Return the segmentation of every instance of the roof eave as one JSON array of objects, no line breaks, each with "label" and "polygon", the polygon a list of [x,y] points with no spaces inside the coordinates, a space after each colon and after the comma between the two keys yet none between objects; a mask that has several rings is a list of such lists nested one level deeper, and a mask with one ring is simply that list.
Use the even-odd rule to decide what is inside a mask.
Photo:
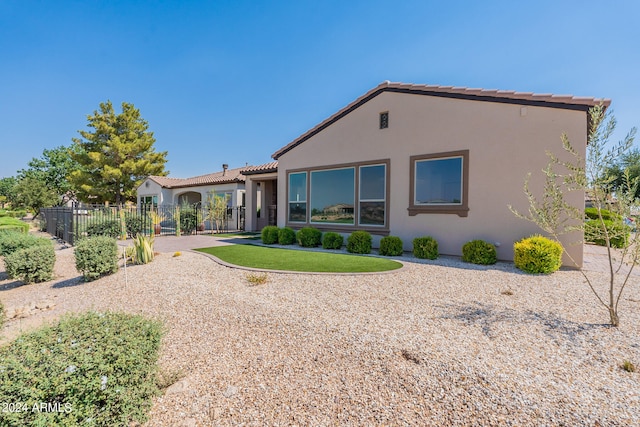
[{"label": "roof eave", "polygon": [[393,83],[386,81],[366,93],[339,111],[277,151],[270,156],[277,161],[280,157],[328,127],[345,116],[385,91],[399,93],[422,95],[479,101],[504,103],[576,110],[585,112],[595,105],[602,103],[606,109],[611,103],[611,99],[599,99],[584,97],[575,97],[568,95],[564,96],[506,91],[475,89],[452,87]]}]

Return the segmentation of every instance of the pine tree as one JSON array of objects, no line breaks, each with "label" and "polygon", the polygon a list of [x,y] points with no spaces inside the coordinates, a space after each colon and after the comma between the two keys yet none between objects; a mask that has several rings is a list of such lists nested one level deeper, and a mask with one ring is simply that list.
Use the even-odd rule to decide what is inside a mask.
[{"label": "pine tree", "polygon": [[70,175],[70,179],[77,191],[80,200],[97,203],[110,202],[120,205],[129,200],[135,200],[137,187],[148,175],[158,175],[163,176],[169,174],[164,168],[167,152],[156,152],[154,148],[155,139],[152,132],[148,131],[148,123],[141,118],[139,110],[132,104],[122,102],[122,114],[115,114],[111,101],[100,104],[100,109],[87,117],[88,125],[94,131],[78,131],[82,138],[73,138],[76,150],[72,150],[72,157],[81,167]]}]

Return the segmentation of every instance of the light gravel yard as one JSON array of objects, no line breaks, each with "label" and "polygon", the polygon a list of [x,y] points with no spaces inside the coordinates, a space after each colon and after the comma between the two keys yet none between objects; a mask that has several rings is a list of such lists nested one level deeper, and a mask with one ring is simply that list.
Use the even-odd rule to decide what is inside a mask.
[{"label": "light gravel yard", "polygon": [[635,278],[620,304],[621,327],[607,327],[608,316],[576,271],[561,271],[549,276],[526,276],[507,263],[481,268],[449,258],[426,262],[411,261],[400,271],[377,275],[321,275],[268,273],[268,283],[252,287],[246,278],[248,272],[219,265],[201,254],[185,251],[178,258],[164,252],[150,265],[130,267],[93,283],[82,283],[73,263],[73,249],[57,250],[56,281],[22,287],[8,279],[0,263],[0,300],[9,308],[49,299],[55,306],[6,324],[1,342],[69,311],[118,310],[158,317],[167,325],[160,361],[163,371],[182,374],[183,378],[155,400],[148,426],[271,425],[480,425],[554,426],[561,425],[616,426],[640,425],[640,373],[629,373],[618,367],[627,359],[640,366],[640,285]]}]

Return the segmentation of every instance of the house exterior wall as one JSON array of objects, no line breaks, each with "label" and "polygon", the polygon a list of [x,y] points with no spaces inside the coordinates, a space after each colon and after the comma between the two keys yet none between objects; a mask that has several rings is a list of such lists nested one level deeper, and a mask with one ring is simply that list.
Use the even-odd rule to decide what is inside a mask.
[{"label": "house exterior wall", "polygon": [[163,188],[157,183],[151,179],[147,179],[137,188],[137,204],[140,205],[141,203],[141,198],[145,196],[158,196],[158,205],[167,204],[171,204],[172,197],[171,190]]},{"label": "house exterior wall", "polygon": [[[509,209],[510,205],[522,212],[527,212],[528,204],[523,191],[524,178],[531,171],[530,187],[535,194],[541,194],[544,180],[541,170],[548,164],[547,150],[565,158],[560,135],[566,133],[577,151],[584,156],[587,136],[587,115],[584,111],[399,93],[383,92],[278,158],[278,226],[287,225],[287,171],[369,161],[388,160],[387,204],[389,225],[383,233],[401,237],[407,250],[411,249],[413,238],[428,235],[437,238],[441,254],[461,255],[462,244],[474,239],[481,239],[498,244],[498,258],[512,261],[514,241],[540,232],[536,225],[514,216]],[[468,150],[468,212],[467,217],[449,213],[421,213],[414,216],[409,215],[411,156],[426,155]],[[578,264],[582,265],[582,246],[569,243],[582,240],[582,236],[575,234],[562,241]],[[569,202],[581,209],[584,204],[584,192],[568,193]],[[387,129],[379,129],[380,112],[389,112],[389,125]],[[335,226],[333,231],[340,231],[340,226]]]}]

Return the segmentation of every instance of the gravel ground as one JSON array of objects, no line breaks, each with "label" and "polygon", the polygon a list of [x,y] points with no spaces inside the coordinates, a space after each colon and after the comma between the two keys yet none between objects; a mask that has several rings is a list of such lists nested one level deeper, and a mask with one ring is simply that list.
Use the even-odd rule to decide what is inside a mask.
[{"label": "gravel ground", "polygon": [[4,341],[68,311],[118,310],[158,317],[167,325],[160,361],[163,371],[180,374],[181,379],[155,400],[147,426],[272,425],[412,425],[623,426],[640,425],[640,373],[630,373],[619,368],[624,359],[640,366],[640,282],[631,283],[620,303],[621,327],[607,327],[608,316],[576,271],[561,271],[549,276],[527,276],[506,263],[480,268],[448,257],[430,262],[411,260],[403,270],[385,275],[347,276],[269,273],[267,284],[250,286],[246,271],[224,267],[197,253],[185,252],[178,258],[163,252],[150,265],[130,267],[93,283],[82,283],[73,263],[73,249],[58,249],[55,281],[22,287],[8,279],[0,263],[0,298],[7,308],[50,299],[56,305],[23,319],[10,321],[4,328]]}]

